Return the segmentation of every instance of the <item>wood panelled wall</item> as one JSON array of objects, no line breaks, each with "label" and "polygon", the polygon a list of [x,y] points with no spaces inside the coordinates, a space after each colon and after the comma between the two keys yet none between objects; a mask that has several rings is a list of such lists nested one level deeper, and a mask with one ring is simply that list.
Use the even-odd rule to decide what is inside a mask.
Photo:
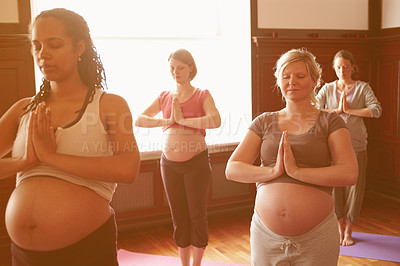
[{"label": "wood panelled wall", "polygon": [[[115,209],[117,221],[119,231],[126,231],[140,228],[156,226],[162,224],[171,223],[171,217],[166,197],[163,186],[160,170],[160,163],[159,159],[153,159],[149,160],[142,160],[141,164],[140,173],[138,177],[133,184],[119,184],[110,205]],[[210,152],[210,160],[213,171],[208,194],[208,213],[209,217],[222,215],[231,212],[243,210],[250,211],[254,206],[255,184],[246,184],[229,181],[225,178],[225,168],[232,151]]]},{"label": "wood panelled wall", "polygon": [[314,54],[323,69],[323,78],[326,83],[335,80],[336,76],[332,68],[332,60],[334,55],[338,50],[345,49],[351,51],[354,55],[361,72],[361,79],[370,83],[383,108],[383,115],[378,119],[365,119],[369,134],[368,157],[368,189],[378,191],[393,196],[400,197],[400,129],[399,107],[400,99],[399,92],[400,37],[352,38],[343,37],[327,38],[297,38],[261,37],[253,36],[252,41],[252,85],[253,117],[265,111],[276,111],[284,106],[279,89],[275,89],[274,64],[281,54],[293,48],[306,48]]},{"label": "wood panelled wall", "polygon": [[[30,44],[28,36],[28,25],[30,21],[30,1],[16,0],[19,8],[19,23],[4,23],[0,24],[0,111],[0,117],[18,100],[35,94],[34,68],[33,59],[30,52]],[[15,177],[11,177],[6,179],[0,180],[0,257],[9,254],[9,246],[10,240],[6,231],[4,218],[5,214],[5,209],[9,198],[15,186]]]},{"label": "wood panelled wall", "polygon": [[368,170],[369,184],[368,188],[396,197],[400,197],[400,82],[400,34],[396,36],[379,38],[371,43],[374,51],[371,59],[374,65],[375,92],[383,107],[383,112],[380,118],[370,123],[369,132],[369,140],[368,153],[369,165]]},{"label": "wood panelled wall", "polygon": [[252,107],[253,115],[255,116],[265,111],[274,111],[282,108],[284,105],[279,89],[275,87],[274,66],[277,59],[285,52],[293,48],[305,48],[314,54],[323,69],[323,81],[328,82],[333,81],[336,77],[332,67],[332,60],[334,55],[338,50],[338,46],[341,49],[347,49],[353,52],[361,71],[362,79],[369,81],[373,67],[372,62],[368,59],[371,53],[371,49],[366,39],[318,39],[312,38],[308,39],[290,38],[254,37],[252,39],[252,80],[253,84],[252,93]]},{"label": "wood panelled wall", "polygon": [[[34,72],[33,60],[30,51],[30,44],[26,35],[10,35],[0,35],[0,117],[19,99],[34,95],[35,91]],[[15,177],[11,177],[6,179],[0,180],[0,249],[9,247],[9,239],[6,231],[4,218],[6,205],[11,194],[15,186]]]}]

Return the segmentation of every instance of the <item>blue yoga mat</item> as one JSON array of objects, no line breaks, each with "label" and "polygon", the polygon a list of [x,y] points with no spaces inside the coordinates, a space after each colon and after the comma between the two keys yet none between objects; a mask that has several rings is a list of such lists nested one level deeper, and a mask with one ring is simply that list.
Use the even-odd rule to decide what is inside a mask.
[{"label": "blue yoga mat", "polygon": [[350,246],[340,246],[340,255],[345,256],[364,258],[397,262],[400,262],[400,237],[365,233],[353,232],[352,236],[355,241],[355,244]]}]

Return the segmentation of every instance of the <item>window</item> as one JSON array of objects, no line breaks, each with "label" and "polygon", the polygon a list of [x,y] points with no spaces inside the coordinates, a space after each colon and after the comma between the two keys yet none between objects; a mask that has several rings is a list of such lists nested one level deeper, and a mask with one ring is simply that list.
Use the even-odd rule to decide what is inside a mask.
[{"label": "window", "polygon": [[[237,142],[241,140],[251,121],[251,102],[250,1],[212,0],[147,0],[100,0],[92,1],[70,0],[32,0],[33,18],[41,11],[57,7],[63,7],[74,11],[83,16],[89,25],[93,40],[105,67],[109,92],[121,95],[127,100],[135,119],[159,94],[163,90],[172,89],[175,85],[169,71],[168,56],[174,49],[185,48],[192,53],[198,68],[198,74],[192,82],[192,86],[209,89],[221,114],[222,124],[218,129],[207,130],[206,142],[211,146]],[[162,132],[160,128],[149,129],[143,128],[134,128],[139,147],[142,152],[162,149]],[[39,85],[41,76],[39,72],[37,80]]]}]

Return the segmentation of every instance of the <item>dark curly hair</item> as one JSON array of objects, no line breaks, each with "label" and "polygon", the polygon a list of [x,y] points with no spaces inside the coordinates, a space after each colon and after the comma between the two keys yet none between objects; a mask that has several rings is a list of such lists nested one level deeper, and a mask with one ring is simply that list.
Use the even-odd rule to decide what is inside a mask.
[{"label": "dark curly hair", "polygon": [[[84,18],[75,12],[62,8],[54,8],[56,9],[47,10],[40,13],[35,19],[30,27],[30,32],[32,32],[32,28],[39,19],[51,17],[61,21],[64,25],[66,34],[70,36],[73,40],[73,45],[77,45],[80,40],[83,40],[85,44],[85,50],[78,62],[78,71],[81,79],[84,84],[89,87],[88,100],[82,108],[85,108],[86,103],[91,101],[96,89],[101,89],[103,90],[107,88],[105,71],[99,55],[93,43],[88,25]],[[39,91],[35,96],[31,102],[25,107],[26,112],[34,110],[40,102],[45,101],[51,93],[50,81],[49,81],[44,78]]]}]

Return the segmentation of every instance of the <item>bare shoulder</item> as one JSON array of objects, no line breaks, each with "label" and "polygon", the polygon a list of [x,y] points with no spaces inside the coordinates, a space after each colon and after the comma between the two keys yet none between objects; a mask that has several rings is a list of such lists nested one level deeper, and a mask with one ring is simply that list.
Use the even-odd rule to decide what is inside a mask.
[{"label": "bare shoulder", "polygon": [[31,102],[32,98],[33,97],[28,97],[21,99],[17,101],[14,105],[20,107],[24,108],[26,106]]},{"label": "bare shoulder", "polygon": [[100,103],[100,106],[101,110],[107,111],[111,111],[124,110],[129,109],[128,104],[124,98],[116,94],[108,93],[104,93],[102,96]]},{"label": "bare shoulder", "polygon": [[[31,100],[31,98],[25,98],[18,101],[11,106],[4,115],[0,117],[1,138],[3,140],[7,138],[6,135],[10,132],[14,132],[10,134],[15,134],[21,119],[22,115],[26,112],[26,108],[25,108],[29,103]],[[15,139],[15,135],[11,138]]]},{"label": "bare shoulder", "polygon": [[24,113],[27,106],[30,102],[32,99],[31,97],[27,97],[19,100],[10,107],[6,114],[11,115],[20,116]]},{"label": "bare shoulder", "polygon": [[103,103],[108,104],[116,104],[125,103],[126,105],[126,100],[121,96],[116,94],[110,93],[104,93],[102,96],[101,101],[103,105]]}]

